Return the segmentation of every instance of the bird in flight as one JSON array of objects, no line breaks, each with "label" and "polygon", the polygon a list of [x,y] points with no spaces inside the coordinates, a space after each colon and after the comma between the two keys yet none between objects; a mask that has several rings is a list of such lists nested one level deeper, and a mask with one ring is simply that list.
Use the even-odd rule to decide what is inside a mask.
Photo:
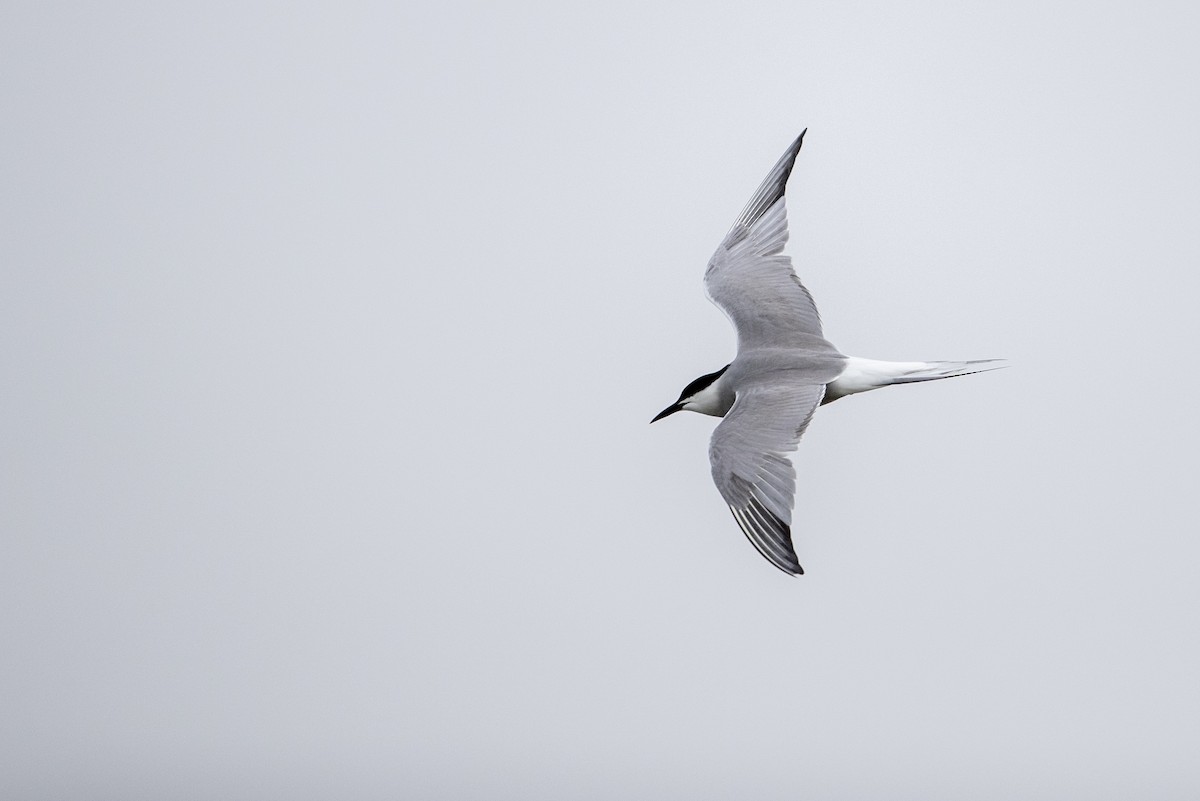
[{"label": "bird in flight", "polygon": [[792,575],[804,574],[793,547],[791,524],[796,476],[787,454],[795,450],[817,407],[846,396],[886,386],[948,378],[1005,367],[1002,360],[911,362],[880,361],[842,355],[823,335],[820,319],[811,295],[798,278],[783,248],[789,237],[785,203],[785,188],[806,129],[790,146],[758,188],[708,263],[704,279],[707,295],[731,320],[737,332],[737,353],[733,362],[686,385],[677,401],[655,416],[651,423],[683,410],[724,418],[714,431],[709,450],[713,481],[741,529],[760,553],[779,569]]}]

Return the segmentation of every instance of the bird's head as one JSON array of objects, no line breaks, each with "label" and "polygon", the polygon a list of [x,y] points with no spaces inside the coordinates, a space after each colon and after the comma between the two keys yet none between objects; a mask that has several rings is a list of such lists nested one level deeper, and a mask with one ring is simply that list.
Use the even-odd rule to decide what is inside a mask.
[{"label": "bird's head", "polygon": [[724,414],[725,409],[721,407],[721,397],[715,382],[725,373],[729,366],[727,365],[716,372],[704,375],[692,381],[684,388],[676,402],[662,411],[651,420],[651,424],[678,411],[687,410],[717,416]]}]

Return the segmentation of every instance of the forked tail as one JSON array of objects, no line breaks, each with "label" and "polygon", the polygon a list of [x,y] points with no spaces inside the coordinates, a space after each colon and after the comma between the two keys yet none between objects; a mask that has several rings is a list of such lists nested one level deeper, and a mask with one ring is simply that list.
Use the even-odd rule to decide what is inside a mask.
[{"label": "forked tail", "polygon": [[933,380],[966,375],[997,369],[1007,366],[1004,359],[989,359],[987,360],[959,361],[940,361],[921,363],[921,367],[905,371],[894,377],[889,383],[898,384]]},{"label": "forked tail", "polygon": [[1006,360],[1000,359],[961,361],[910,362],[893,362],[847,357],[847,362],[842,374],[827,386],[823,403],[828,403],[841,397],[891,385],[935,380],[965,375],[1007,367]]}]

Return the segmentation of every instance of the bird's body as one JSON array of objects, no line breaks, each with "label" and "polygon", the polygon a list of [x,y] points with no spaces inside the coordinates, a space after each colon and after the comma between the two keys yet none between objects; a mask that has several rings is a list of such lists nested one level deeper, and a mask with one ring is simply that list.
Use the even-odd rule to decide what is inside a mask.
[{"label": "bird's body", "polygon": [[803,132],[770,172],[715,253],[705,273],[705,286],[711,300],[729,316],[738,333],[738,352],[732,363],[687,385],[677,402],[654,417],[655,421],[682,409],[724,418],[716,428],[709,447],[714,482],[746,536],[765,557],[782,570],[794,575],[803,573],[793,548],[790,526],[796,475],[786,454],[795,449],[817,406],[848,395],[894,384],[932,380],[994,369],[999,360],[956,362],[888,362],[844,356],[824,338],[819,316],[811,296],[792,270],[790,258],[782,253],[788,234],[784,193],[789,175],[804,138]]}]

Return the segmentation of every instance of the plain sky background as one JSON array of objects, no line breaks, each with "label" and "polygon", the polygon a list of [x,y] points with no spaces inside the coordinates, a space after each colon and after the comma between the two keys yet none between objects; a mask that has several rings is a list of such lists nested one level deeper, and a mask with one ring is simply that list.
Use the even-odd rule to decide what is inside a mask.
[{"label": "plain sky background", "polygon": [[[1200,14],[1195,3],[894,3],[582,4],[6,3],[0,15],[0,797],[15,799],[1063,799],[1200,797],[1200,558],[1196,419],[1200,217]],[[790,580],[746,543],[711,483],[706,450],[714,420],[689,414],[646,425],[690,380],[731,360],[734,333],[700,288],[705,261],[766,172],[801,128],[810,129],[789,188],[792,257],[842,352],[880,359],[1010,358],[1011,370],[854,397],[819,410],[797,454],[796,547],[808,575]]]}]

